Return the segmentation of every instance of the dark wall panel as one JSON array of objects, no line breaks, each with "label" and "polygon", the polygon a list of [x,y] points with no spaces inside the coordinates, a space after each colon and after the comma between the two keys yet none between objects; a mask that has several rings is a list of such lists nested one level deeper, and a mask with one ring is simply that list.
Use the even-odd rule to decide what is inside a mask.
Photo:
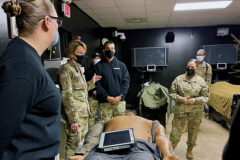
[{"label": "dark wall panel", "polygon": [[[131,76],[131,83],[127,98],[127,102],[131,104],[137,105],[138,102],[136,98],[137,93],[141,90],[141,84],[145,80],[149,78],[149,75],[151,75],[153,81],[158,82],[165,86],[169,88],[171,84],[175,77],[185,72],[186,64],[189,59],[195,58],[196,52],[202,45],[211,44],[223,44],[234,43],[232,38],[230,36],[224,37],[217,37],[216,35],[218,26],[211,27],[205,27],[185,28],[163,29],[154,29],[132,30],[123,30],[127,38],[127,40],[123,42],[120,41],[119,38],[115,38],[115,42],[117,43],[119,55],[118,56],[127,66]],[[161,69],[156,73],[146,73],[142,74],[135,68],[131,67],[131,49],[136,47],[168,47],[168,66]],[[168,31],[173,31],[175,34],[175,39],[173,43],[165,43],[165,37]],[[230,28],[230,33],[234,34],[238,37],[240,37],[240,28],[239,24],[234,26],[225,26]],[[191,34],[194,34],[194,39],[191,39]]]},{"label": "dark wall panel", "polygon": [[[102,28],[92,19],[81,10],[73,3],[70,5],[71,9],[71,18],[66,18],[66,16],[63,20],[63,27],[64,29],[72,34],[72,38],[75,38],[75,36],[81,36],[81,40],[86,43],[87,47],[88,47],[87,52],[87,56],[88,58],[85,64],[86,67],[88,67],[90,62],[91,55],[96,52],[99,46],[100,42],[100,33]],[[58,12],[61,16],[61,3],[56,1],[56,7],[58,11]],[[62,52],[62,56],[65,56],[65,54],[63,50]],[[69,42],[71,39],[68,41]]]},{"label": "dark wall panel", "polygon": [[[7,19],[6,15],[3,10],[4,9],[0,8],[0,57],[1,56],[8,43],[10,40],[10,38],[8,38],[8,34]],[[3,2],[5,2],[5,0],[0,0],[0,7],[2,6]]]}]

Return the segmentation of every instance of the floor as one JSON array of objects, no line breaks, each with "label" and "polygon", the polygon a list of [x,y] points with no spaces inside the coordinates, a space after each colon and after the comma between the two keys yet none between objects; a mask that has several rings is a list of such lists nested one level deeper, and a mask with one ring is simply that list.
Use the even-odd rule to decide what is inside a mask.
[{"label": "floor", "polygon": [[[221,160],[222,158],[221,159],[222,152],[229,135],[229,131],[221,125],[221,124],[211,120],[204,118],[203,119],[200,128],[200,129],[197,142],[197,146],[193,149],[194,160]],[[175,150],[175,154],[182,160],[186,160],[186,153],[187,147],[186,143],[187,139],[187,132],[182,135],[182,136],[180,141]],[[170,115],[169,120],[168,118],[166,129],[168,138],[171,130],[171,123],[174,115]]]}]

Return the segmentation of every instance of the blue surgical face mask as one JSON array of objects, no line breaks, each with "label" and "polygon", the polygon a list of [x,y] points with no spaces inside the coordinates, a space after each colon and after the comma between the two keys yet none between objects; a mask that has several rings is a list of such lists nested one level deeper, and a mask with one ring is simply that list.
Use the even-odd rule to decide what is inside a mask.
[{"label": "blue surgical face mask", "polygon": [[54,46],[58,43],[59,39],[59,33],[57,29],[55,38],[52,44],[52,46]]},{"label": "blue surgical face mask", "polygon": [[101,61],[101,59],[97,59],[93,61],[93,62],[94,67],[97,63]]},{"label": "blue surgical face mask", "polygon": [[196,58],[198,62],[202,62],[204,60],[204,56],[196,56]]}]

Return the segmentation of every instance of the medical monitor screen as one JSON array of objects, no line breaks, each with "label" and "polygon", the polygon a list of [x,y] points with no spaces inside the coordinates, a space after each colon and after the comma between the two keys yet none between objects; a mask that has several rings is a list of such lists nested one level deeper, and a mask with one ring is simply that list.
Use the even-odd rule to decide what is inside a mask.
[{"label": "medical monitor screen", "polygon": [[135,67],[146,67],[148,65],[163,66],[167,66],[167,48],[163,47],[147,47],[145,48],[133,48],[132,51],[132,66]]},{"label": "medical monitor screen", "polygon": [[206,57],[205,61],[211,64],[223,63],[232,64],[237,61],[237,45],[235,44],[219,44],[215,45],[207,45],[203,46],[206,52]]}]

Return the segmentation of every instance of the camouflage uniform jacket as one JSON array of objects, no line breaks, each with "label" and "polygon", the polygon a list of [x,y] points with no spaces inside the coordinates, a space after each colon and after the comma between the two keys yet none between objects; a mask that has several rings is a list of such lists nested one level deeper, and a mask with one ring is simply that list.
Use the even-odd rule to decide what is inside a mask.
[{"label": "camouflage uniform jacket", "polygon": [[79,121],[79,117],[87,117],[90,113],[90,111],[88,101],[88,90],[89,90],[95,87],[95,85],[90,81],[86,82],[85,77],[83,73],[83,69],[79,66],[76,65],[71,61],[59,67],[59,75],[61,86],[62,92],[61,90],[62,95],[62,99],[64,107],[62,107],[62,121],[66,123],[67,122],[70,124],[75,123]]},{"label": "camouflage uniform jacket", "polygon": [[[202,111],[203,109],[203,105],[207,103],[209,99],[209,94],[208,87],[206,84],[206,83],[200,76],[196,75],[190,79],[187,79],[188,75],[187,77],[186,73],[177,77],[172,83],[170,91],[170,95],[175,101],[176,102],[174,110],[175,110],[175,114],[177,112],[189,112]],[[192,98],[196,98],[196,103],[194,104],[183,104],[182,102],[182,98],[188,96]]]},{"label": "camouflage uniform jacket", "polygon": [[206,81],[207,85],[210,85],[211,84],[212,76],[212,69],[211,65],[206,62],[201,63],[200,65],[200,62],[198,67],[200,69],[198,70],[197,75],[198,75],[204,79]]}]

